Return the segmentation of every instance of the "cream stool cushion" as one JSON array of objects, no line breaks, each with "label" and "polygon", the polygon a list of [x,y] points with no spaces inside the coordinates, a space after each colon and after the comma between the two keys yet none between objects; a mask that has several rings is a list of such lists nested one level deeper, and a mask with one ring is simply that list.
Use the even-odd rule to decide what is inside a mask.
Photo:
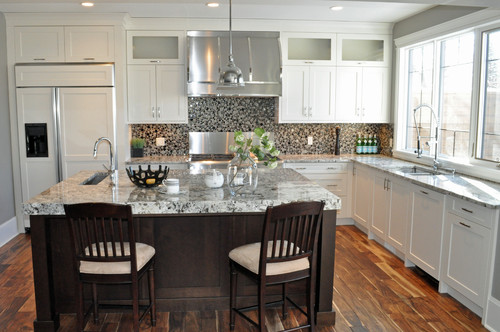
[{"label": "cream stool cushion", "polygon": [[[103,262],[81,261],[80,268],[80,273],[91,274],[131,274],[131,266],[130,262]],[[143,243],[136,243],[137,269],[138,271],[155,255],[155,250],[153,247]],[[124,246],[125,256],[130,255],[130,244],[125,241]],[[117,256],[121,256],[121,252],[120,243],[115,243]],[[112,243],[108,241],[107,245],[109,254],[112,252]],[[101,252],[101,256],[105,255],[102,241],[100,244]],[[94,243],[92,246],[94,255],[98,252]],[[89,253],[89,248],[86,248],[85,251],[88,256]]]},{"label": "cream stool cushion", "polygon": [[[259,262],[261,246],[261,242],[244,245],[236,248],[230,251],[229,256],[230,259],[254,273],[258,275],[259,269]],[[308,258],[303,258],[286,262],[268,263],[266,267],[266,275],[276,275],[298,271],[309,269],[309,262]],[[271,257],[272,249],[272,242],[270,241],[268,245],[267,257]],[[279,243],[276,248],[276,256],[279,252]],[[286,249],[287,242],[285,242],[284,244]]]}]

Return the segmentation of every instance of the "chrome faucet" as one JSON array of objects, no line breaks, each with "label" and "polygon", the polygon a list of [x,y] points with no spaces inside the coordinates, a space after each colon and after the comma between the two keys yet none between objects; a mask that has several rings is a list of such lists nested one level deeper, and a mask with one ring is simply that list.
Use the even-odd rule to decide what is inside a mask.
[{"label": "chrome faucet", "polygon": [[102,141],[107,141],[109,145],[110,164],[110,168],[109,169],[104,166],[112,175],[113,177],[116,170],[115,167],[115,163],[113,151],[112,143],[109,138],[105,137],[101,137],[95,142],[94,146],[93,153],[94,160],[97,156],[97,152],[98,146]]},{"label": "chrome faucet", "polygon": [[[438,143],[439,135],[438,137],[439,129],[439,121],[436,114],[431,106],[427,104],[422,104],[418,106],[413,110],[414,121],[416,126],[417,136],[417,150],[415,151],[417,154],[417,158],[421,158],[422,153],[421,144],[421,138],[429,138],[435,141],[427,141],[426,143],[429,147],[431,142],[435,147],[434,153],[435,151],[434,158],[433,167],[436,172],[439,164],[438,157]],[[416,113],[419,110],[424,107],[429,109],[436,122],[436,128],[434,137],[430,136],[422,137],[420,135],[420,131],[419,126],[417,122]],[[432,128],[432,121],[431,126]]]}]

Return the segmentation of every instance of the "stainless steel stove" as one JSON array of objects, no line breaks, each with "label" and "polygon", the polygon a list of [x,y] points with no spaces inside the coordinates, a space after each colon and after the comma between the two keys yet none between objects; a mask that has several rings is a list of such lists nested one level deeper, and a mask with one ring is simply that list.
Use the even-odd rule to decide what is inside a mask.
[{"label": "stainless steel stove", "polygon": [[[208,169],[225,169],[230,161],[234,158],[234,153],[229,148],[230,145],[234,144],[234,132],[189,132],[189,156],[190,154],[189,167],[191,171],[202,171]],[[269,138],[273,139],[272,134]],[[245,133],[251,135],[254,133]]]}]

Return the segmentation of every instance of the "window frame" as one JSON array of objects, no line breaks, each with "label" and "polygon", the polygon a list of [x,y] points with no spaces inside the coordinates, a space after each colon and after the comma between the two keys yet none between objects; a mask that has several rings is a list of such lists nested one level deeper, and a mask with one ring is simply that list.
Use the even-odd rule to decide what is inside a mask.
[{"label": "window frame", "polygon": [[[406,136],[408,86],[408,49],[431,42],[436,43],[457,35],[468,32],[474,32],[474,49],[471,105],[469,146],[467,160],[456,160],[439,155],[439,160],[443,166],[456,168],[459,172],[492,180],[498,181],[499,162],[483,160],[476,158],[479,138],[479,117],[483,101],[483,89],[482,84],[486,70],[483,65],[486,55],[483,49],[483,33],[500,29],[500,20],[498,16],[485,18],[484,15],[473,15],[466,24],[463,19],[456,20],[455,24],[442,24],[441,29],[436,27],[432,33],[429,28],[410,37],[406,36],[395,40],[394,95],[394,131],[393,156],[400,159],[432,165],[433,155],[423,155],[420,159],[416,159],[416,154],[409,150],[405,150]],[[439,95],[434,95],[434,91],[439,92],[439,83],[437,87],[433,85],[433,100]],[[434,44],[434,52],[438,51],[439,45]],[[435,71],[434,75],[440,75],[439,70]],[[435,55],[434,60],[438,60]]]}]

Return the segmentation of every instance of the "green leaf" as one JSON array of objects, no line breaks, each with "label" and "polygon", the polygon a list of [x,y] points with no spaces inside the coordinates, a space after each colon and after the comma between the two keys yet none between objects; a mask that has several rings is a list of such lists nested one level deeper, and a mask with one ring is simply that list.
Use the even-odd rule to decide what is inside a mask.
[{"label": "green leaf", "polygon": [[265,132],[265,130],[259,127],[257,127],[256,129],[255,127],[254,133],[260,138]]}]

